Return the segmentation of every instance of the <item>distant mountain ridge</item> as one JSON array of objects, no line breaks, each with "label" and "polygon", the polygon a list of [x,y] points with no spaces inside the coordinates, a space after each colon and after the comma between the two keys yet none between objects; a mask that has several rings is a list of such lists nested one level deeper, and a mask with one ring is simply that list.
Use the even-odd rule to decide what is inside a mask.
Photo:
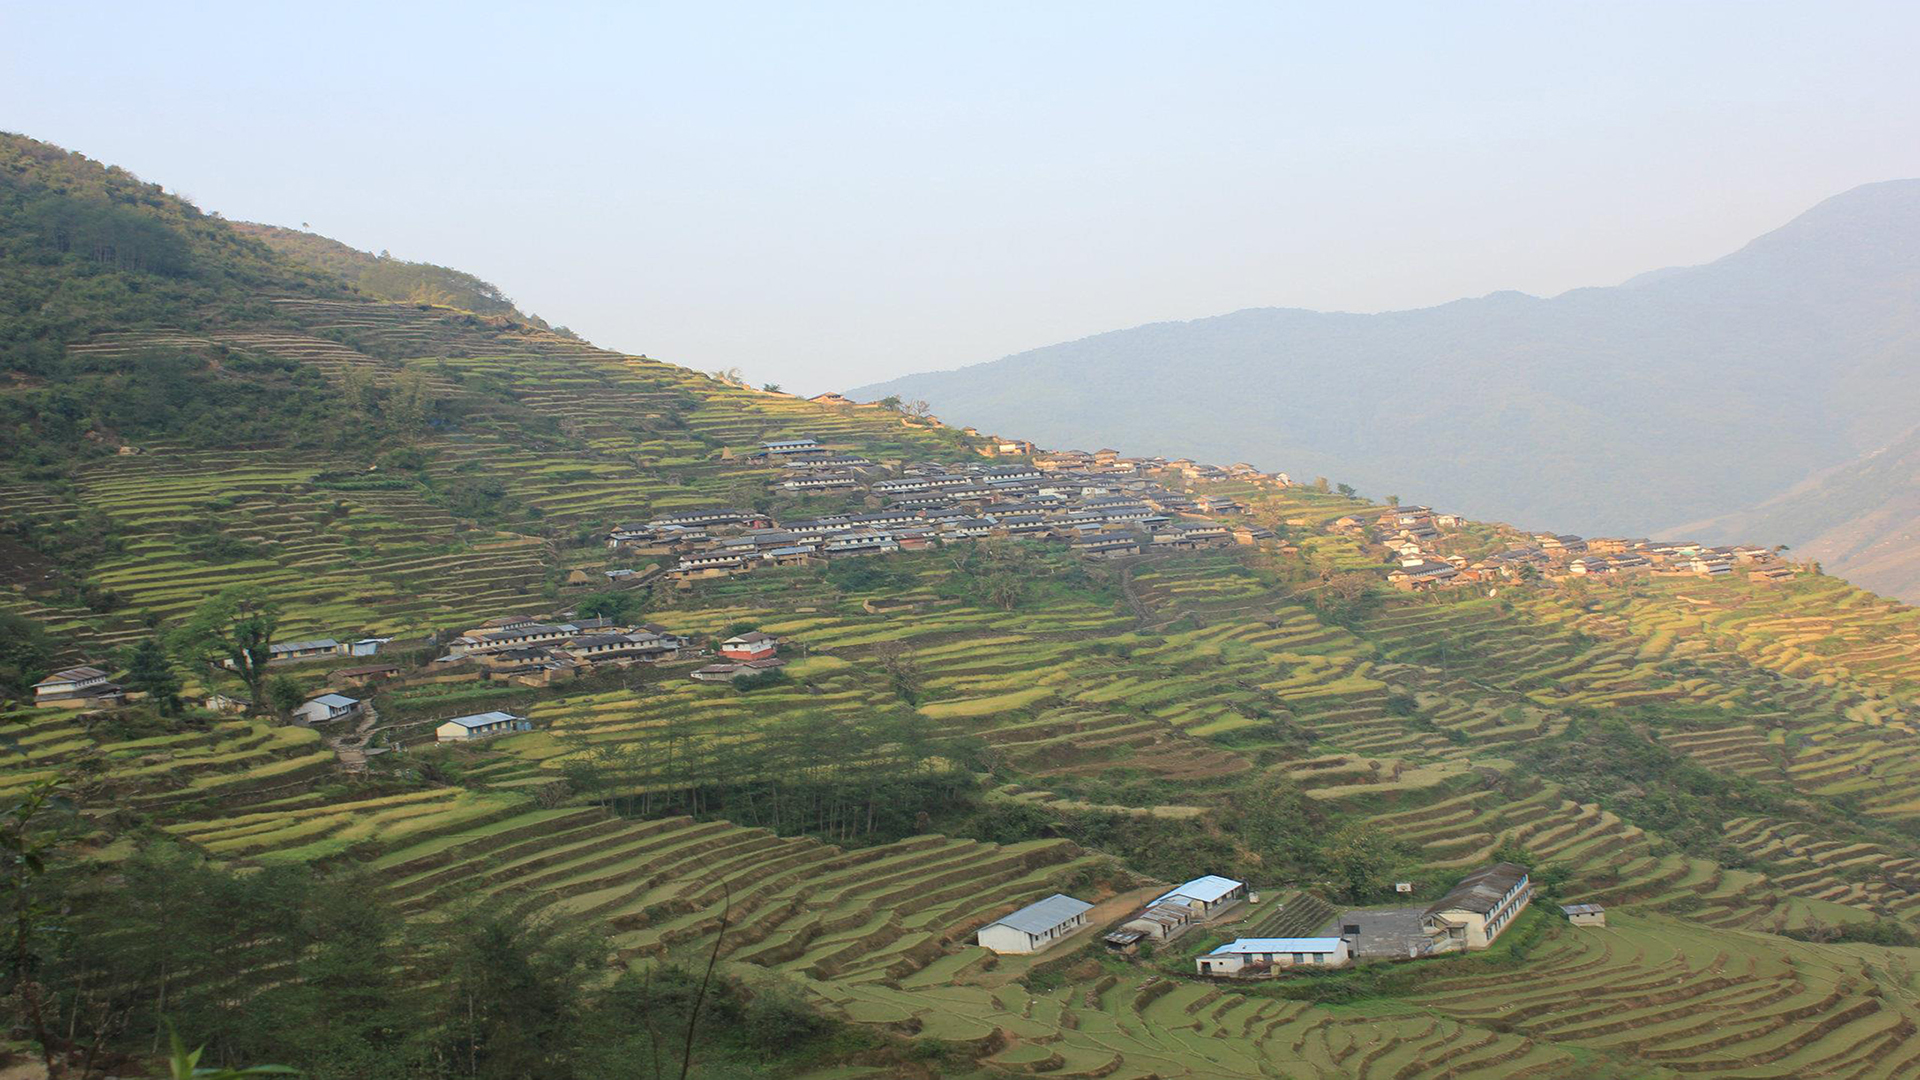
[{"label": "distant mountain ridge", "polygon": [[[1831,198],[1728,256],[1704,265],[1649,272],[1617,286],[1578,289],[1546,300],[1509,291],[1418,310],[1365,315],[1270,308],[1111,332],[962,369],[917,375],[855,389],[854,396],[926,399],[946,421],[1020,433],[1056,446],[1118,442],[1151,453],[1188,454],[1346,481],[1376,496],[1391,493],[1484,517],[1598,533],[1649,534],[1757,508],[1801,484],[1896,443],[1913,424],[1920,377],[1920,179],[1868,184]],[[1806,525],[1754,513],[1742,540],[1804,543]],[[1920,589],[1920,571],[1876,578],[1876,586],[1913,598]]]}]

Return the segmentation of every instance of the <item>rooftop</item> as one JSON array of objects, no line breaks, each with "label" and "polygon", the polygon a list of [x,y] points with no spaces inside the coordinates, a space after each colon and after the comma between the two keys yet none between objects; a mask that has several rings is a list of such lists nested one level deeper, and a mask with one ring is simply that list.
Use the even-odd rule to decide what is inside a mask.
[{"label": "rooftop", "polygon": [[1055,894],[1018,910],[996,921],[992,925],[1004,925],[1029,934],[1041,934],[1051,930],[1091,909],[1093,905],[1063,894]]},{"label": "rooftop", "polygon": [[523,719],[514,714],[501,711],[491,711],[483,713],[453,718],[441,722],[455,724],[468,728],[476,728]]},{"label": "rooftop", "polygon": [[1429,915],[1454,909],[1485,914],[1492,911],[1506,894],[1527,877],[1527,869],[1516,864],[1503,862],[1491,865],[1466,876],[1449,893],[1428,909]]},{"label": "rooftop", "polygon": [[73,681],[74,682],[98,678],[105,678],[107,673],[97,668],[89,666],[79,666],[72,668],[61,670],[35,684],[37,686]]},{"label": "rooftop", "polygon": [[1211,903],[1220,899],[1235,889],[1244,887],[1242,882],[1215,875],[1207,875],[1190,881],[1162,895],[1153,903],[1159,903],[1176,896],[1199,901],[1205,903]]},{"label": "rooftop", "polygon": [[1342,941],[1339,937],[1313,937],[1309,938],[1242,938],[1222,945],[1213,950],[1209,955],[1258,953],[1320,953],[1337,951]]}]

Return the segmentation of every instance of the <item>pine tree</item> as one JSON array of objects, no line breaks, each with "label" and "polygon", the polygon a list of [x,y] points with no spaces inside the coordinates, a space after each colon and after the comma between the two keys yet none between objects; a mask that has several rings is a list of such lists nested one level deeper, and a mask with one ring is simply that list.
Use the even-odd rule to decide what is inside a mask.
[{"label": "pine tree", "polygon": [[149,638],[140,642],[134,649],[128,661],[127,683],[134,690],[143,691],[164,716],[174,716],[180,712],[182,683],[166,650],[156,638]]}]

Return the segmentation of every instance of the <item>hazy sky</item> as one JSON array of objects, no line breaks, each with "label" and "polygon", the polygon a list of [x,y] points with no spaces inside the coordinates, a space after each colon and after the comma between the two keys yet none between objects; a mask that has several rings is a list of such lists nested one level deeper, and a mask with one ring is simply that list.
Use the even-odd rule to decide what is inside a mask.
[{"label": "hazy sky", "polygon": [[981,360],[1102,330],[1263,305],[1369,310],[1419,306],[1510,287],[1542,295],[1720,255],[1825,197],[1862,182],[1920,174],[1920,3],[1812,3],[1122,4],[512,5],[57,4],[0,0],[0,125],[127,167],[230,217],[312,228],[356,246],[456,266],[495,281],[522,305],[601,344],[813,391]]}]

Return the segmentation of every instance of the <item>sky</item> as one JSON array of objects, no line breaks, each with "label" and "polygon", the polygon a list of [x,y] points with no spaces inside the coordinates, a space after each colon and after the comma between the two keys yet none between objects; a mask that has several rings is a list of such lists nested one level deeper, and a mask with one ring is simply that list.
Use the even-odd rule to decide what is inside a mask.
[{"label": "sky", "polygon": [[1721,256],[1821,200],[1864,182],[1920,175],[1920,3],[1760,2],[1357,4],[1204,3],[726,4],[54,4],[0,0],[0,125],[127,168],[230,218],[302,226],[365,249],[457,267],[497,283],[524,308],[609,346],[809,393],[974,362],[1107,330],[1267,305],[1366,312],[1415,307],[1511,288],[1543,296]]}]

